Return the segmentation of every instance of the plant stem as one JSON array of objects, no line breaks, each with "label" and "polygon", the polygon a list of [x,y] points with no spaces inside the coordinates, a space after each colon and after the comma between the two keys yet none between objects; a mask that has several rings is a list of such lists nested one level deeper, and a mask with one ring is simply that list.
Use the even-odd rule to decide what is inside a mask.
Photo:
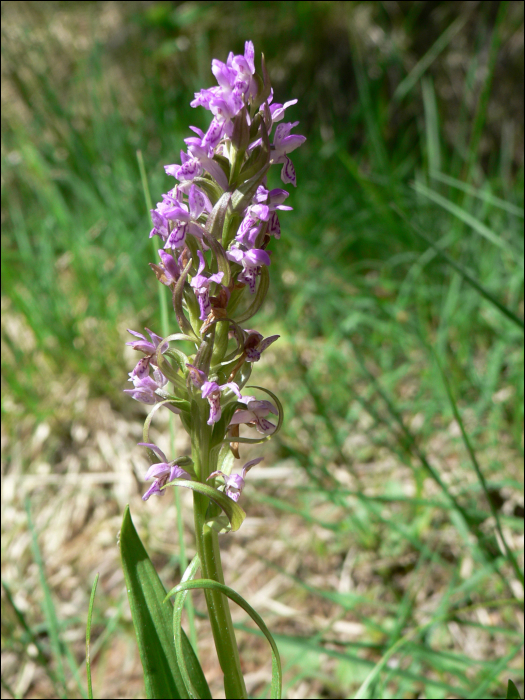
[{"label": "plant stem", "polygon": [[[206,590],[205,594],[212,631],[219,662],[224,675],[224,685],[226,697],[242,699],[248,697],[240,664],[240,660],[227,597],[217,591]],[[217,533],[206,525],[206,513],[210,502],[203,494],[194,493],[194,514],[197,551],[200,557],[202,577],[225,584],[223,574]],[[208,475],[213,471],[211,462],[209,444],[211,429],[206,425],[197,428],[192,436],[192,454],[195,470],[200,481],[204,484]]]}]

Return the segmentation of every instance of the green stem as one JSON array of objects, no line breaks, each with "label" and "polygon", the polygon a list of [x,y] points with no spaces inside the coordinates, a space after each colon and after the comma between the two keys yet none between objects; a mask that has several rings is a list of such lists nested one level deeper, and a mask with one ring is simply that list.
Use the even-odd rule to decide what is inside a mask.
[{"label": "green stem", "polygon": [[[212,631],[219,662],[224,675],[224,685],[226,697],[240,699],[248,697],[241,669],[240,660],[228,600],[221,592],[206,590],[205,594]],[[225,584],[221,561],[218,534],[206,525],[206,515],[210,501],[204,495],[194,492],[194,514],[197,551],[200,557],[202,577]],[[211,428],[205,425],[200,428],[196,426],[192,432],[192,455],[197,476],[202,483],[206,483],[206,479],[213,470],[209,446]]]}]

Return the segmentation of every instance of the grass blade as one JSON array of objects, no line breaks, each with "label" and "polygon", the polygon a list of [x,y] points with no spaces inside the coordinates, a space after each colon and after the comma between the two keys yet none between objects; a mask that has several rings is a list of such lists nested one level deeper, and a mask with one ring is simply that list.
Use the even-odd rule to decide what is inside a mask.
[{"label": "grass blade", "polygon": [[525,583],[523,573],[519,567],[518,563],[514,554],[508,545],[503,533],[498,513],[491,498],[486,481],[469,438],[467,434],[447,377],[433,348],[429,347],[438,367],[445,389],[451,405],[454,416],[459,426],[465,446],[470,457],[473,466],[495,521],[497,531],[500,537],[508,559],[517,577],[523,585]]},{"label": "grass blade", "polygon": [[440,206],[455,216],[469,226],[476,232],[495,245],[516,255],[514,248],[497,235],[481,222],[462,208],[447,199],[441,195],[418,182],[413,182],[412,187],[417,193],[421,194]]},{"label": "grass blade", "polygon": [[520,218],[524,218],[525,214],[523,209],[507,201],[493,195],[488,192],[482,191],[475,187],[455,178],[441,172],[432,169],[429,174],[431,178],[441,181],[442,183],[461,190],[470,196],[478,198],[486,203],[499,208],[511,214]]},{"label": "grass blade", "polygon": [[395,203],[391,203],[391,207],[419,237],[426,241],[436,252],[443,259],[462,276],[464,280],[468,283],[503,314],[519,327],[522,329],[525,327],[524,321],[498,300],[474,278],[458,263],[434,243],[431,238],[424,233],[417,225],[413,223],[399,207]]},{"label": "grass blade", "polygon": [[457,34],[459,33],[470,17],[470,12],[465,12],[464,14],[460,14],[439,37],[424,56],[418,62],[407,76],[400,82],[395,91],[392,100],[395,101],[400,101],[409,93],[425,72]]},{"label": "grass blade", "polygon": [[89,603],[86,630],[86,668],[88,688],[88,698],[92,700],[93,696],[92,688],[91,665],[90,647],[92,615],[97,585],[99,578],[99,573],[97,573],[93,584]]},{"label": "grass blade", "polygon": [[32,536],[32,545],[34,558],[38,568],[40,580],[40,584],[44,595],[44,601],[43,606],[47,624],[47,629],[50,639],[50,643],[57,669],[58,692],[62,698],[69,698],[62,658],[61,644],[58,619],[55,608],[45,574],[45,569],[38,543],[36,531],[31,516],[29,498],[25,502],[28,525]]}]

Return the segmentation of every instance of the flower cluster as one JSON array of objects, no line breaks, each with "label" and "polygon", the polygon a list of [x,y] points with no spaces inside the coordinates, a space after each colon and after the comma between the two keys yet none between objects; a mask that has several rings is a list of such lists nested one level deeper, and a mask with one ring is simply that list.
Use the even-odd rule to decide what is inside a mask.
[{"label": "flower cluster", "polygon": [[[233,455],[238,457],[239,425],[246,425],[256,429],[255,437],[241,441],[259,443],[275,432],[277,426],[268,420],[270,413],[283,420],[276,403],[243,393],[254,364],[279,335],[264,338],[258,331],[243,327],[261,306],[267,291],[272,252],[267,247],[281,236],[280,213],[292,209],[285,203],[290,193],[280,188],[268,188],[268,171],[272,165],[279,165],[282,183],[296,185],[296,173],[289,154],[303,143],[306,137],[292,133],[298,122],[283,122],[287,110],[298,102],[273,103],[273,92],[263,59],[261,76],[255,70],[253,43],[247,41],[243,55],[230,54],[225,63],[214,59],[211,66],[218,85],[198,91],[190,105],[207,109],[213,115],[206,133],[193,126],[180,155],[180,163],[165,165],[165,172],[177,181],[151,212],[153,226],[149,237],[159,236],[159,261],[150,264],[160,283],[170,288],[180,332],[163,338],[146,328],[149,337],[130,330],[135,339],[127,344],[144,355],[129,375],[134,388],[125,390],[133,399],[146,404],[162,404],[179,415],[184,428],[190,433],[194,451],[203,443],[211,446],[206,471],[195,454],[169,462],[163,452],[151,442],[140,443],[161,461],[153,464],[144,478],[154,481],[142,498],[163,494],[165,485],[176,479],[210,482],[235,501],[239,499],[248,470],[263,458],[255,458],[244,465],[240,474],[231,474],[231,459],[224,447],[230,444]],[[174,339],[195,345],[194,354],[188,356],[169,345]]]}]

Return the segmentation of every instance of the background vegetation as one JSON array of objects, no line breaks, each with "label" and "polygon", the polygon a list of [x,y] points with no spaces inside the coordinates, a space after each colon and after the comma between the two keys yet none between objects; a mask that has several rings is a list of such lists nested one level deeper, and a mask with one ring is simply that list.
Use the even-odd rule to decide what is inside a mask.
[{"label": "background vegetation", "polygon": [[[141,503],[146,459],[138,447],[144,408],[121,394],[134,357],[124,349],[127,328],[160,328],[156,281],[146,264],[153,259],[136,151],[142,150],[154,202],[171,185],[161,166],[177,161],[189,124],[206,126],[206,113],[188,107],[194,91],[212,84],[210,59],[241,51],[246,38],[266,56],[277,100],[300,99],[289,114],[309,141],[293,156],[299,183],[289,199],[295,210],[282,217],[283,235],[273,254],[271,297],[256,324],[265,335],[282,334],[257,368],[286,406],[286,428],[265,450],[264,464],[252,471],[243,497],[248,517],[239,534],[223,537],[226,578],[262,615],[277,639],[285,663],[286,697],[500,698],[510,677],[523,689],[523,344],[523,2],[180,2],[2,2],[2,390],[3,522],[2,675],[5,697],[85,697],[83,636],[90,588],[96,571],[101,572],[94,624],[94,685],[96,697],[142,697],[143,687],[115,540],[127,502],[167,588],[180,578],[181,560],[172,496]],[[240,611],[234,611],[250,693],[259,697],[268,691],[270,655]],[[212,651],[202,597],[194,596],[200,656],[215,697],[220,696],[220,677]],[[192,556],[192,512],[183,498],[186,554]],[[156,441],[168,451],[167,427],[158,416]],[[176,434],[177,454],[184,448],[184,436]]]}]

